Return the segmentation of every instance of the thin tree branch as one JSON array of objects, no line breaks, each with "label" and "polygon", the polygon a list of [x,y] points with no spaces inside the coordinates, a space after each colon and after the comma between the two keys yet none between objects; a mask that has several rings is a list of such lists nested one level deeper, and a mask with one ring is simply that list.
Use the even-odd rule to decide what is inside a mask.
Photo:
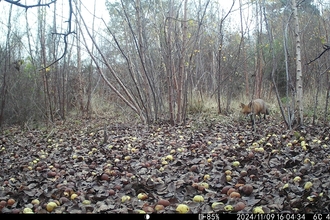
[{"label": "thin tree branch", "polygon": [[[69,4],[69,18],[67,22],[68,22],[68,29],[67,33],[51,33],[54,35],[63,35],[64,37],[64,50],[61,56],[51,63],[44,67],[38,70],[41,71],[48,68],[56,63],[60,60],[65,56],[67,52],[68,44],[67,39],[70,34],[74,33],[76,32],[72,31],[72,26],[71,28],[72,21],[71,23],[72,19],[73,10],[72,7],[72,1],[70,0],[68,0]],[[54,2],[57,0],[53,0]]]},{"label": "thin tree branch", "polygon": [[50,2],[46,3],[41,3],[41,0],[36,4],[31,5],[23,4],[22,5],[21,0],[4,0],[5,2],[15,5],[19,7],[22,7],[26,9],[26,10],[30,8],[37,7],[45,7],[43,6],[51,7],[49,6],[57,1],[58,0],[50,0]]},{"label": "thin tree branch", "polygon": [[323,48],[324,50],[319,56],[305,64],[308,65],[310,64],[321,57],[326,51],[330,50],[330,46],[328,45],[323,45]]},{"label": "thin tree branch", "polygon": [[[40,71],[44,70],[48,68],[56,63],[60,60],[65,56],[67,52],[68,44],[67,39],[70,34],[74,33],[76,32],[72,31],[71,25],[73,9],[72,11],[72,0],[68,0],[69,6],[69,18],[67,22],[68,22],[68,31],[65,33],[51,33],[54,35],[60,35],[64,36],[64,50],[61,56],[54,61],[48,65],[38,70]],[[41,3],[41,0],[39,0],[37,4],[27,5],[29,4],[23,4],[22,5],[21,0],[4,0],[5,2],[21,7],[25,8],[26,10],[30,8],[37,7],[43,7],[45,6],[50,7],[50,5],[56,3],[57,0],[49,0],[49,2],[47,3]]]}]

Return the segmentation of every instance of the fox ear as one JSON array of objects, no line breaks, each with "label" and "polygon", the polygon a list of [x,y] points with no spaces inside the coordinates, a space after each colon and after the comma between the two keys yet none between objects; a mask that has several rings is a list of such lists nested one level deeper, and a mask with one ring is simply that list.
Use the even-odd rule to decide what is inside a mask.
[{"label": "fox ear", "polygon": [[244,108],[245,104],[241,103],[241,107]]}]

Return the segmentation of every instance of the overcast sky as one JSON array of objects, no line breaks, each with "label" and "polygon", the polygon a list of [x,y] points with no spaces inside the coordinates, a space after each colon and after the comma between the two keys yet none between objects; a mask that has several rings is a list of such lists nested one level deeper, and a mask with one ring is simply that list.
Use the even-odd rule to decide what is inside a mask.
[{"label": "overcast sky", "polygon": [[[95,6],[96,8],[95,13],[97,17],[102,17],[108,21],[109,15],[106,9],[105,4],[106,0],[81,0],[82,4],[82,12],[86,21],[92,20],[92,16],[94,7],[94,1],[96,2]],[[13,10],[12,19],[14,19],[15,15],[19,15],[23,18],[25,18],[25,13],[27,13],[28,18],[31,26],[35,21],[36,23],[37,15],[37,8],[29,8],[27,11],[23,8],[17,6],[13,6]],[[0,1],[0,11],[1,15],[0,18],[0,32],[2,29],[5,33],[6,31],[8,20],[8,15],[10,4],[4,1]],[[59,17],[64,16],[63,20],[67,19],[68,13],[67,9],[68,5],[68,0],[57,0],[57,13]],[[224,8],[229,8],[233,1],[233,0],[218,0]],[[39,0],[21,0],[22,4],[28,4],[26,5],[36,4]],[[53,10],[54,6],[52,5],[48,10],[49,12]],[[52,21],[52,16],[50,12],[49,20]],[[26,21],[18,21],[18,23],[24,22],[24,26]],[[234,0],[237,4],[238,6],[238,0]],[[61,9],[63,5],[64,10]]]},{"label": "overcast sky", "polygon": [[[27,31],[26,27],[26,21],[25,17],[27,16],[30,30],[29,29],[29,34],[33,36],[32,41],[36,41],[36,34],[38,22],[37,23],[38,13],[38,8],[30,8],[26,11],[24,8],[13,5],[13,8],[11,18],[11,25],[13,30],[17,30],[25,35],[21,40],[22,42],[26,41],[26,35]],[[68,8],[68,0],[57,0],[56,12],[57,16],[57,33],[67,33],[67,22],[69,13]],[[7,38],[8,28],[8,22],[10,7],[12,5],[4,1],[0,1],[0,14],[1,12],[0,21],[0,45],[4,45]],[[82,4],[81,12],[83,13],[84,19],[90,27],[93,18],[94,8],[94,0],[81,0]],[[106,0],[96,0],[95,8],[96,7],[95,13],[96,17],[100,18],[104,18],[105,21],[109,20],[109,15],[106,9],[105,4]],[[46,18],[51,26],[52,25],[53,17],[54,5],[52,4],[47,10],[47,14]],[[219,0],[220,4],[225,8],[229,9],[233,1],[234,0]],[[96,31],[100,28],[104,29],[104,25],[100,19],[95,19],[95,27]],[[21,3],[24,4],[29,5],[38,3],[41,0],[22,0]],[[44,0],[45,3],[50,0]],[[234,1],[238,4],[238,0]],[[73,32],[75,27],[72,27]],[[22,55],[24,56],[24,50]]]}]

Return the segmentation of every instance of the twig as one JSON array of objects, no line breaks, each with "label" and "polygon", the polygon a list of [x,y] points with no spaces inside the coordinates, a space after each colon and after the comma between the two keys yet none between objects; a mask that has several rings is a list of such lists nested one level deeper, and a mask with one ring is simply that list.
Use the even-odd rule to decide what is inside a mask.
[{"label": "twig", "polygon": [[312,60],[307,63],[306,65],[308,65],[321,57],[326,51],[330,50],[330,46],[327,45],[323,45],[323,48],[324,50],[319,56]]},{"label": "twig", "polygon": [[[71,24],[73,11],[72,6],[72,1],[70,0],[68,0],[69,4],[69,18],[67,22],[68,22],[68,29],[67,33],[53,33],[51,34],[58,35],[63,35],[64,37],[64,50],[61,56],[54,61],[48,65],[38,70],[41,71],[42,71],[48,68],[56,63],[60,60],[66,55],[68,46],[67,37],[71,34],[76,32],[72,31]],[[52,0],[55,1],[57,0]]]},{"label": "twig", "polygon": [[[69,4],[69,18],[67,22],[68,22],[68,29],[67,33],[54,33],[52,34],[59,35],[63,35],[64,37],[64,50],[62,55],[54,61],[48,65],[38,70],[40,71],[44,70],[48,68],[56,63],[60,60],[66,55],[68,46],[67,38],[70,34],[75,33],[71,28],[72,14],[73,13],[72,6],[72,1],[70,0],[68,0]],[[30,5],[24,4],[21,3],[21,0],[4,0],[5,2],[21,7],[25,8],[26,10],[30,8],[37,7],[43,7],[45,6],[50,7],[50,5],[55,3],[58,0],[49,0],[49,2],[47,3],[41,3],[41,0],[39,0],[37,4]]]},{"label": "twig", "polygon": [[17,6],[20,7],[22,7],[26,9],[26,10],[30,8],[37,7],[41,7],[45,6],[50,7],[50,5],[56,2],[56,0],[50,0],[50,2],[46,3],[41,3],[41,1],[39,0],[38,4],[30,5],[28,5],[20,3],[21,0],[4,0],[4,1]]}]

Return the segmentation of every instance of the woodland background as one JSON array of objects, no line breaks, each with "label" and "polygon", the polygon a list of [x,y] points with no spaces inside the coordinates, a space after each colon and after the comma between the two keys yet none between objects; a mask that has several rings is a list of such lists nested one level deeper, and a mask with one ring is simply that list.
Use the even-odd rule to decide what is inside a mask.
[{"label": "woodland background", "polygon": [[[328,122],[328,103],[330,86],[329,71],[329,51],[330,5],[328,1],[320,0],[298,0],[294,1],[280,0],[237,0],[228,5],[216,0],[190,1],[159,0],[147,1],[106,1],[104,8],[110,13],[106,20],[99,17],[95,7],[87,8],[86,1],[73,0],[63,1],[8,1],[0,2],[3,10],[0,27],[2,34],[0,45],[0,125],[9,124],[18,124],[24,126],[45,122],[49,124],[75,116],[81,117],[102,116],[115,119],[128,120],[135,120],[148,124],[163,120],[173,124],[185,123],[188,114],[208,111],[229,116],[238,117],[240,101],[246,103],[254,98],[263,98],[270,106],[273,115],[278,115],[289,127],[296,122],[303,124],[302,116],[315,122]],[[297,67],[297,58],[298,54],[301,67]],[[94,6],[101,3],[94,0]],[[299,69],[301,76],[296,75]],[[301,87],[301,94],[297,93]]]},{"label": "woodland background", "polygon": [[[330,215],[330,162],[329,111],[330,71],[329,52],[330,0],[235,0],[225,2],[221,0],[109,0],[100,5],[104,1],[54,0],[2,0],[0,4],[0,168],[0,213],[257,213],[300,213],[321,213]],[[240,102],[248,103],[253,98],[263,98],[270,107],[270,115],[251,129],[249,119],[242,119],[240,112]]]}]

